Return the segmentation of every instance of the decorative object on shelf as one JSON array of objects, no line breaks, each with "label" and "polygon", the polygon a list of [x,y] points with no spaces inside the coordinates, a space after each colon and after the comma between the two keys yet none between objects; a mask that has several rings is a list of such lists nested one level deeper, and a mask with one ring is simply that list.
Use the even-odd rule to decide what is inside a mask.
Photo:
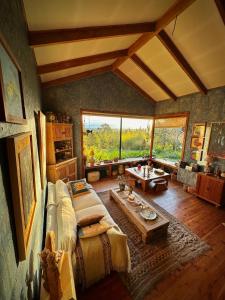
[{"label": "decorative object on shelf", "polygon": [[44,189],[44,185],[46,178],[46,118],[44,114],[40,111],[38,113],[38,128],[39,152],[40,165],[41,183],[42,189]]},{"label": "decorative object on shelf", "polygon": [[91,149],[89,155],[90,155],[89,162],[90,166],[93,167],[95,163],[94,155],[94,151],[95,150]]},{"label": "decorative object on shelf", "polygon": [[47,123],[48,122],[55,122],[56,119],[56,115],[52,112],[46,112]]},{"label": "decorative object on shelf", "polygon": [[15,57],[10,50],[4,38],[0,34],[0,96],[0,121],[14,123],[22,124],[26,124],[26,118],[24,102],[23,93],[22,81],[21,68],[17,62]]},{"label": "decorative object on shelf", "polygon": [[8,137],[7,140],[7,144],[9,163],[12,196],[13,200],[14,214],[15,223],[19,257],[20,262],[21,261],[26,259],[26,253],[31,231],[32,230],[33,218],[36,206],[36,194],[35,171],[35,167],[33,153],[33,149],[32,136],[31,132],[30,132]]},{"label": "decorative object on shelf", "polygon": [[203,137],[205,136],[206,124],[207,123],[196,123],[193,125],[192,132],[192,137],[199,137],[197,138]]},{"label": "decorative object on shelf", "polygon": [[203,154],[202,150],[191,150],[191,159],[196,161],[200,161],[202,158],[202,154]]},{"label": "decorative object on shelf", "polygon": [[212,123],[208,151],[208,155],[225,159],[225,122],[220,122],[216,123]]},{"label": "decorative object on shelf", "polygon": [[213,159],[214,158],[209,155],[208,154],[205,160],[206,162],[204,169],[204,172],[207,173],[211,173],[212,172],[212,168],[211,168],[213,160]]}]

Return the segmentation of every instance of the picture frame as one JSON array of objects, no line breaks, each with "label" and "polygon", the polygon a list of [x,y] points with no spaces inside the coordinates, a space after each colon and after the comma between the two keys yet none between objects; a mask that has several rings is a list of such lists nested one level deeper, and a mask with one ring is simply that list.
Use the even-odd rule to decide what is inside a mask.
[{"label": "picture frame", "polygon": [[5,122],[21,124],[26,124],[26,118],[24,100],[23,94],[22,79],[21,69],[15,57],[11,51],[10,51],[9,47],[4,39],[2,35],[0,35],[0,121]]},{"label": "picture frame", "polygon": [[25,260],[31,232],[36,205],[36,192],[35,173],[35,169],[33,152],[33,148],[32,133],[28,132],[12,136],[7,138],[7,145],[9,166],[11,186],[16,231],[17,243],[18,249],[19,261]]},{"label": "picture frame", "polygon": [[225,159],[225,121],[221,121],[223,122],[212,122],[211,125],[211,129],[209,141],[208,150],[207,154],[210,156],[216,157],[218,158]]},{"label": "picture frame", "polygon": [[204,145],[204,138],[202,137],[198,138],[200,137],[192,137],[191,142],[191,149],[195,149],[202,150],[202,149]]},{"label": "picture frame", "polygon": [[206,136],[205,135],[206,127],[206,123],[195,123],[192,128],[192,137],[198,137],[198,138]]},{"label": "picture frame", "polygon": [[38,140],[39,156],[40,168],[41,186],[43,190],[45,186],[46,174],[46,116],[40,110],[38,113]]}]

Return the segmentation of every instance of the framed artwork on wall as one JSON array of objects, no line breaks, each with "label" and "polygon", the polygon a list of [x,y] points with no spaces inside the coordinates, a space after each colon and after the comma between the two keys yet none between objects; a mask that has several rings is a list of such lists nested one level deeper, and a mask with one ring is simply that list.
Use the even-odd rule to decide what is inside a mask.
[{"label": "framed artwork on wall", "polygon": [[35,172],[33,153],[32,135],[30,131],[27,133],[20,134],[13,136],[7,138],[7,145],[11,186],[12,195],[15,221],[19,260],[21,261],[26,259],[26,254],[31,231],[32,227],[33,221],[36,205],[36,195]]},{"label": "framed artwork on wall", "polygon": [[43,190],[44,188],[46,177],[46,117],[40,110],[38,113],[38,138],[39,156],[40,166],[41,184]]},{"label": "framed artwork on wall", "polygon": [[22,82],[21,69],[14,56],[11,52],[3,37],[0,34],[0,121],[21,124],[26,124],[26,119],[24,101],[23,95]]},{"label": "framed artwork on wall", "polygon": [[216,122],[211,124],[211,132],[209,141],[208,154],[209,155],[220,158],[225,159],[225,122]]},{"label": "framed artwork on wall", "polygon": [[196,123],[193,125],[192,132],[192,137],[203,137],[205,136],[206,124],[207,123]]},{"label": "framed artwork on wall", "polygon": [[201,150],[203,147],[204,143],[204,139],[203,137],[201,138],[196,137],[192,137],[191,142],[191,149],[196,149]]}]

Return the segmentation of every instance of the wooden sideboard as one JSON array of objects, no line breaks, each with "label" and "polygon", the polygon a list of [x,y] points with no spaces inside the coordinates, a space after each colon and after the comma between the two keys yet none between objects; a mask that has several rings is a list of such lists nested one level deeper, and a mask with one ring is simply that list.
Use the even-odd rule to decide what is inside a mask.
[{"label": "wooden sideboard", "polygon": [[201,198],[218,206],[225,204],[225,180],[222,178],[217,177],[212,175],[208,175],[203,173],[198,173],[197,180],[197,196]]}]

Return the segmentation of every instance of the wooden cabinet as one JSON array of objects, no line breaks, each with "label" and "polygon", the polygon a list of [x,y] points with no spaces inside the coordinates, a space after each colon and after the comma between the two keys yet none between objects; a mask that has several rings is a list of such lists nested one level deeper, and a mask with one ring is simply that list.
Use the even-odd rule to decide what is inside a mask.
[{"label": "wooden cabinet", "polygon": [[67,182],[71,180],[76,180],[77,178],[77,158],[74,158],[67,160],[58,164],[52,165],[47,165],[47,176],[48,180],[54,183],[59,179],[64,180],[62,181]]},{"label": "wooden cabinet", "polygon": [[198,173],[197,182],[197,196],[210,202],[216,204],[214,205],[219,206],[225,203],[225,181],[224,179],[213,176],[207,175],[203,173]]},{"label": "wooden cabinet", "polygon": [[73,158],[73,135],[72,124],[58,123],[47,123],[46,126],[47,150],[47,176],[48,180],[54,183],[59,179],[61,179],[66,182],[70,180],[74,180],[77,179],[77,158]]}]

